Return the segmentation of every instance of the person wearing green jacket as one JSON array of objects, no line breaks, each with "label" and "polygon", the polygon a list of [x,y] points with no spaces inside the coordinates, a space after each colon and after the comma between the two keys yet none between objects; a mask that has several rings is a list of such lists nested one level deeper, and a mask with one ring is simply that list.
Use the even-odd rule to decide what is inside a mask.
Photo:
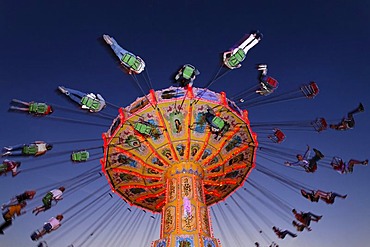
[{"label": "person wearing green jacket", "polygon": [[103,97],[99,94],[89,93],[89,94],[73,89],[68,88],[61,86],[57,87],[62,93],[66,95],[72,100],[81,106],[82,109],[85,109],[90,111],[91,112],[98,112],[105,108],[106,104],[106,103]]},{"label": "person wearing green jacket", "polygon": [[3,150],[7,151],[1,155],[3,156],[39,156],[44,154],[49,150],[53,148],[52,144],[47,143],[42,141],[35,141],[37,142],[26,144],[21,144],[14,146],[4,147]]},{"label": "person wearing green jacket", "polygon": [[10,110],[15,110],[27,112],[32,115],[37,116],[44,116],[49,115],[54,112],[52,106],[49,105],[45,103],[33,102],[25,102],[17,99],[13,99],[12,101],[13,103],[17,103],[22,106],[16,106],[14,105],[10,106]]}]

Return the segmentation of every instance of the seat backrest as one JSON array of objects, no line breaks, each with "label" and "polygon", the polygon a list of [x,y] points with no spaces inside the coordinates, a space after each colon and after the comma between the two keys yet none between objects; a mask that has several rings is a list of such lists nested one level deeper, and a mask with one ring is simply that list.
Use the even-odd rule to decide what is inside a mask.
[{"label": "seat backrest", "polygon": [[318,86],[315,82],[311,82],[309,85],[312,91],[312,96],[316,96],[319,92],[319,90]]},{"label": "seat backrest", "polygon": [[275,133],[275,136],[279,139],[277,140],[281,140],[285,139],[285,135],[281,130],[277,130]]},{"label": "seat backrest", "polygon": [[131,67],[133,66],[138,67],[138,62],[136,58],[132,55],[128,53],[126,53],[122,58],[121,60],[126,63]]},{"label": "seat backrest", "polygon": [[78,153],[72,153],[71,157],[72,161],[78,161],[79,159],[79,157]]},{"label": "seat backrest", "polygon": [[245,53],[242,49],[240,49],[234,54],[236,59],[240,62],[242,62],[245,58],[246,54]]},{"label": "seat backrest", "polygon": [[42,114],[46,112],[48,107],[45,103],[38,103],[37,106],[37,113]]},{"label": "seat backrest", "polygon": [[278,85],[278,81],[275,79],[271,77],[268,77],[267,79],[267,83],[273,87],[276,88]]},{"label": "seat backrest", "polygon": [[82,151],[81,154],[81,160],[87,160],[89,157],[89,152],[87,151]]},{"label": "seat backrest", "polygon": [[216,116],[212,119],[212,123],[214,126],[215,127],[221,130],[221,129],[224,127],[225,123],[220,117]]},{"label": "seat backrest", "polygon": [[32,102],[31,104],[30,102],[29,108],[29,112],[32,113],[36,113],[37,111],[37,103]]},{"label": "seat backrest", "polygon": [[81,104],[84,105],[90,109],[95,111],[99,109],[100,107],[100,102],[97,100],[95,100],[89,97],[85,96],[81,99]]},{"label": "seat backrest", "polygon": [[151,127],[146,125],[142,123],[135,123],[134,127],[139,133],[147,135],[150,135],[151,131]]},{"label": "seat backrest", "polygon": [[229,58],[229,64],[231,67],[235,67],[236,66],[245,59],[245,54],[243,50],[241,49],[238,50],[238,51]]},{"label": "seat backrest", "polygon": [[185,67],[182,73],[183,73],[183,77],[186,79],[190,79],[192,76],[194,72],[194,68],[193,68],[189,66],[185,66]]}]

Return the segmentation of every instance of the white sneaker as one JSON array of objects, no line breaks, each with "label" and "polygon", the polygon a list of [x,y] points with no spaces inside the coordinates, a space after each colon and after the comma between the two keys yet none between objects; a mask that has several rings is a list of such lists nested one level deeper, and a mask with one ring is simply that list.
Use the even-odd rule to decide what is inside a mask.
[{"label": "white sneaker", "polygon": [[2,156],[7,156],[13,154],[9,151],[8,151],[4,153],[3,152]]},{"label": "white sneaker", "polygon": [[64,94],[69,95],[69,92],[62,86],[58,86],[58,89]]},{"label": "white sneaker", "polygon": [[259,70],[263,70],[267,69],[267,65],[265,64],[262,64],[258,65],[257,69]]},{"label": "white sneaker", "polygon": [[110,36],[107,35],[103,35],[103,37],[106,43],[110,45],[113,45],[113,41],[112,41]]}]

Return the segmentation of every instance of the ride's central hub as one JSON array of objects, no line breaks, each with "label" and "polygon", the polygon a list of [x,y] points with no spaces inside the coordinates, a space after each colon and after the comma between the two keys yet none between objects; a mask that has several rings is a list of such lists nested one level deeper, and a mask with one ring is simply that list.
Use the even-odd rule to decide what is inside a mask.
[{"label": "ride's central hub", "polygon": [[206,89],[171,87],[160,91],[152,91],[147,95],[138,99],[126,108],[121,108],[119,116],[115,119],[109,130],[103,134],[104,144],[104,157],[101,161],[103,170],[113,190],[130,204],[157,213],[162,213],[162,223],[161,240],[155,241],[154,246],[204,246],[211,247],[219,246],[212,236],[208,212],[209,206],[223,200],[242,185],[253,168],[257,143],[255,134],[251,131],[246,110],[242,111],[231,101],[227,99],[225,93],[216,93]]},{"label": "ride's central hub", "polygon": [[[219,241],[212,237],[208,207],[205,203],[202,168],[200,165],[189,163],[179,163],[168,170],[166,174],[167,184],[166,203],[162,211],[161,239],[154,241],[152,246],[166,246],[220,246]],[[168,245],[163,245],[164,242]]]},{"label": "ride's central hub", "polygon": [[200,164],[196,163],[188,162],[180,162],[180,163],[172,165],[171,167],[167,169],[166,173],[164,175],[166,179],[169,179],[179,174],[179,173],[188,174],[193,174],[197,176],[202,180],[204,176],[204,172],[203,168]]}]

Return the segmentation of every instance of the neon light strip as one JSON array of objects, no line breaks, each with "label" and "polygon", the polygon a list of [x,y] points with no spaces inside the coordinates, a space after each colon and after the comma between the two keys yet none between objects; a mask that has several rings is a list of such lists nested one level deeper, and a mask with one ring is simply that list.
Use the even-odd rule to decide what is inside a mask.
[{"label": "neon light strip", "polygon": [[[174,159],[174,160],[178,162],[179,160],[175,151],[169,135],[168,131],[164,130],[163,133],[167,140],[168,145],[171,151],[172,156]],[[158,107],[157,116],[158,116],[161,123],[161,126],[166,126],[162,115]],[[167,126],[166,130],[168,128]]]}]

